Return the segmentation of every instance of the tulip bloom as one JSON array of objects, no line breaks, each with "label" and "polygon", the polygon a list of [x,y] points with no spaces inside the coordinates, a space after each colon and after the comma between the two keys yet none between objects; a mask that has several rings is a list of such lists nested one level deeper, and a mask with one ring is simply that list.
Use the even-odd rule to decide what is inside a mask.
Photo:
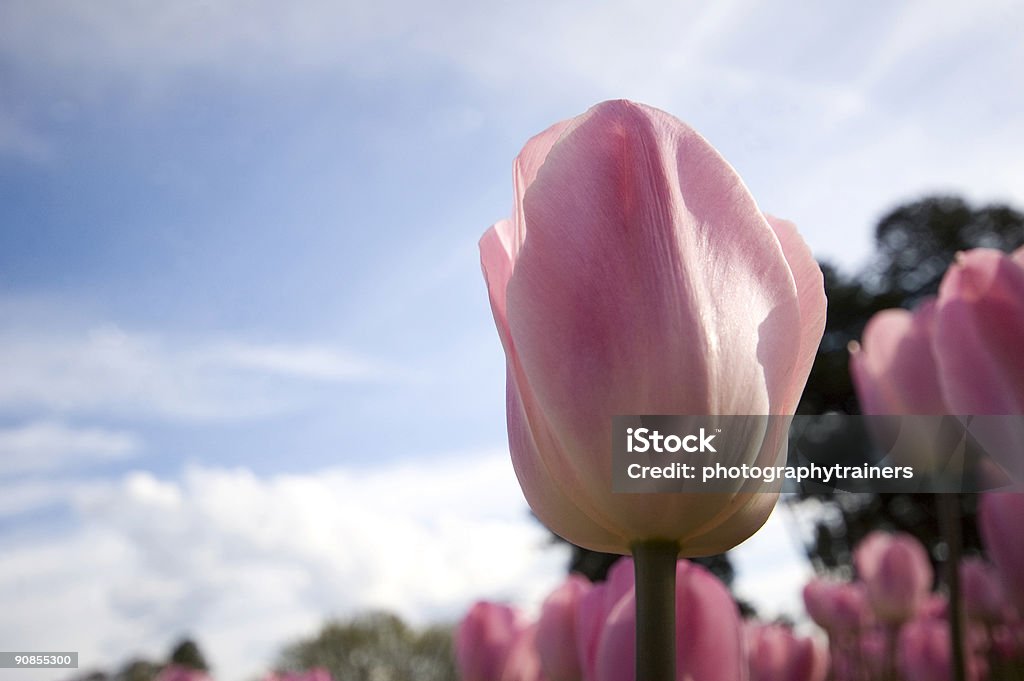
[{"label": "tulip bloom", "polygon": [[[1024,313],[1024,247],[1009,255],[990,249],[977,249],[961,253],[943,277],[937,298],[923,302],[915,311],[886,310],[874,315],[865,328],[861,345],[852,345],[851,372],[864,414],[1024,415]],[[1024,484],[1024,430],[1017,419],[974,419],[970,431],[1009,476],[1011,483]]]},{"label": "tulip bloom", "polygon": [[[677,586],[675,608],[680,626],[675,641],[678,664],[674,678],[680,681],[734,681],[745,678],[745,664],[742,654],[742,630],[737,606],[722,582],[703,567],[683,560],[676,565]],[[597,681],[632,681],[636,678],[634,666],[636,655],[635,637],[636,619],[634,592],[630,591],[614,607],[602,629],[595,665]]]},{"label": "tulip bloom", "polygon": [[577,608],[575,628],[576,634],[576,648],[584,681],[596,681],[597,653],[603,629],[611,613],[620,602],[634,591],[634,567],[632,559],[624,558],[617,561],[609,571],[606,581],[595,584],[580,598]]},{"label": "tulip bloom", "polygon": [[[902,677],[908,681],[933,681],[953,678],[953,656],[947,623],[940,620],[928,619],[918,619],[905,624],[900,631],[899,640],[898,661]],[[981,661],[969,654],[966,659],[965,677],[970,681],[981,678]]]},{"label": "tulip bloom", "polygon": [[576,622],[580,601],[591,588],[590,582],[578,575],[571,575],[565,582],[551,593],[544,601],[538,623],[537,634],[537,648],[541,665],[545,675],[549,681],[578,681],[582,676],[582,669],[577,649],[577,635]]},{"label": "tulip bloom", "polygon": [[1024,518],[1024,493],[990,493],[982,496],[978,511],[979,528],[986,549],[992,561],[999,570],[1003,586],[1024,615],[1024,542],[1020,541],[1021,523]]},{"label": "tulip bloom", "polygon": [[[460,681],[499,681],[514,646],[520,638],[525,626],[517,612],[509,606],[483,601],[474,604],[457,627],[454,638],[454,650]],[[521,649],[517,654],[517,658],[523,656]]]},{"label": "tulip bloom", "polygon": [[815,578],[806,585],[803,591],[805,607],[810,617],[831,635],[841,638],[857,633],[872,624],[874,618],[869,605],[866,590],[862,583],[835,582],[819,578]]},{"label": "tulip bloom", "polygon": [[[665,112],[623,100],[601,103],[576,118],[555,125],[528,141],[514,165],[515,204],[512,218],[495,224],[480,240],[481,257],[493,314],[507,358],[507,417],[512,461],[528,502],[541,521],[560,536],[585,548],[626,554],[638,543],[656,539],[678,545],[681,555],[713,554],[729,549],[760,528],[777,499],[748,484],[732,494],[613,494],[611,479],[611,417],[618,414],[781,415],[794,413],[823,331],[825,304],[821,271],[791,223],[765,217],[728,163],[697,133]],[[786,420],[775,419],[737,463],[778,462],[785,452]]]},{"label": "tulip bloom", "polygon": [[919,541],[906,533],[893,534],[877,531],[868,535],[857,547],[854,554],[854,563],[861,578],[866,586],[868,599],[878,619],[884,622],[903,622],[914,616],[922,606],[930,591],[933,579],[933,570],[926,551]]},{"label": "tulip bloom", "polygon": [[979,558],[967,558],[960,564],[960,585],[967,615],[972,619],[989,624],[995,624],[1002,621],[1007,607],[1005,596],[998,572],[989,564]]},{"label": "tulip bloom", "polygon": [[537,645],[538,627],[534,623],[521,629],[515,635],[503,664],[499,677],[494,677],[496,681],[550,681],[543,674]]},{"label": "tulip bloom", "polygon": [[797,637],[787,626],[775,625],[750,625],[747,629],[747,656],[750,681],[824,681],[828,666],[827,653],[810,638]]}]

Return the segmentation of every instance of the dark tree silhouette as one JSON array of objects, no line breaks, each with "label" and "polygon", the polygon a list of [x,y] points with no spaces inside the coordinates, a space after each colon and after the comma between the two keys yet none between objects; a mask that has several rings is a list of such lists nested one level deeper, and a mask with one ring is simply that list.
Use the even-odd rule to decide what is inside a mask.
[{"label": "dark tree silhouette", "polygon": [[193,640],[186,638],[176,644],[169,658],[169,663],[201,671],[209,671],[209,668],[199,647]]}]

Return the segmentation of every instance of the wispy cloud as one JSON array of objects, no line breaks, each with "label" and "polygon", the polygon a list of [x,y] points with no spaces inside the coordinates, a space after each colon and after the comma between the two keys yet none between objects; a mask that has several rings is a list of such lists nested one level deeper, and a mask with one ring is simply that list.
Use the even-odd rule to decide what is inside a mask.
[{"label": "wispy cloud", "polygon": [[142,415],[189,420],[209,420],[251,418],[287,411],[301,405],[303,388],[311,382],[339,384],[379,379],[385,375],[383,365],[332,347],[317,345],[263,344],[237,340],[180,340],[126,331],[114,326],[98,326],[83,332],[18,331],[0,335],[0,407],[11,411],[48,410],[59,413],[90,413]]},{"label": "wispy cloud", "polygon": [[260,477],[245,469],[188,468],[181,479],[165,479],[139,471],[107,484],[62,489],[76,516],[76,530],[58,537],[6,540],[0,553],[0,600],[6,604],[0,637],[8,646],[38,646],[40,641],[58,641],[81,652],[83,666],[110,664],[135,651],[161,654],[174,636],[188,630],[199,638],[221,678],[231,681],[260,670],[283,642],[312,631],[326,616],[341,616],[383,607],[416,622],[454,620],[473,598],[492,597],[534,604],[562,575],[567,555],[549,544],[549,535],[528,514],[505,451],[495,451],[441,460],[412,462],[365,471],[329,469],[318,474]]},{"label": "wispy cloud", "polygon": [[97,428],[76,428],[57,421],[36,421],[24,425],[0,430],[0,477],[22,473],[52,471],[77,467],[91,463],[122,459],[133,456],[141,447],[141,442],[133,433]]}]

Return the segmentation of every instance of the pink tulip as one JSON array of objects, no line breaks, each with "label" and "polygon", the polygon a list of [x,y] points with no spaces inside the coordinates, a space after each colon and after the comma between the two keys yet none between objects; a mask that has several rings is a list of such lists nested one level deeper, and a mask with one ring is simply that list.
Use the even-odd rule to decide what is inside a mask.
[{"label": "pink tulip", "polygon": [[[687,561],[677,563],[676,629],[677,679],[681,681],[736,681],[746,678],[742,649],[742,633],[738,610],[728,591],[720,581],[704,568]],[[597,653],[596,681],[632,681],[635,677],[635,638],[636,620],[634,594],[630,591],[612,610],[602,631]]]},{"label": "pink tulip", "polygon": [[878,619],[885,622],[903,622],[914,616],[923,604],[931,588],[933,577],[933,570],[924,547],[912,536],[905,534],[891,534],[876,531],[868,535],[857,547],[854,554],[854,560],[857,570],[867,589],[868,599]]},{"label": "pink tulip", "polygon": [[826,630],[833,628],[831,603],[832,592],[837,583],[821,578],[814,578],[805,585],[802,592],[805,608],[812,620],[822,628]]},{"label": "pink tulip", "polygon": [[[993,249],[976,249],[959,254],[943,278],[937,298],[922,303],[913,313],[903,310],[886,310],[875,315],[865,328],[861,345],[852,346],[851,372],[864,414],[932,414],[975,415],[968,425],[974,439],[981,444],[1004,474],[991,476],[1002,484],[1024,484],[1024,429],[1019,419],[1006,419],[1005,415],[1024,415],[1024,313],[1024,248],[1009,256]],[[1004,418],[980,418],[976,416],[1004,416]]]},{"label": "pink tulip", "polygon": [[978,524],[984,544],[989,556],[999,572],[1004,588],[1024,615],[1024,541],[1021,541],[1022,521],[1024,521],[1024,493],[992,493],[982,495],[978,511]]},{"label": "pink tulip", "polygon": [[809,615],[820,626],[832,635],[842,636],[857,633],[872,623],[873,617],[867,598],[867,594],[863,584],[838,582],[817,578],[806,584],[803,593],[805,606]]},{"label": "pink tulip", "polygon": [[943,393],[953,414],[1024,414],[1024,316],[1024,248],[1012,257],[991,249],[977,249],[960,254],[941,282],[936,319],[934,346],[945,389]]},{"label": "pink tulip", "polygon": [[[905,624],[900,631],[898,657],[899,667],[906,681],[933,681],[952,678],[952,659],[948,623],[932,619],[918,619]],[[968,681],[973,681],[980,678],[981,666],[979,660],[972,655],[966,655],[966,671]]]},{"label": "pink tulip", "polygon": [[966,613],[969,618],[982,622],[993,624],[1002,621],[1007,606],[999,574],[989,563],[977,558],[966,558],[960,565],[960,586]]},{"label": "pink tulip", "polygon": [[523,627],[516,635],[510,647],[499,676],[494,678],[498,681],[549,681],[542,672],[540,658],[538,654],[537,639],[538,632],[537,624]]},{"label": "pink tulip", "polygon": [[932,345],[935,305],[933,300],[926,300],[913,313],[900,309],[885,310],[874,315],[864,329],[861,350],[855,349],[850,360],[851,373],[863,413],[871,415],[902,414],[945,414],[949,410],[943,398]]},{"label": "pink tulip", "polygon": [[[744,484],[733,494],[613,494],[611,480],[611,416],[619,414],[793,414],[823,332],[825,305],[821,271],[791,223],[764,217],[731,166],[697,133],[665,112],[626,101],[610,101],[550,128],[528,142],[515,162],[515,206],[512,218],[495,224],[480,240],[481,258],[494,317],[506,355],[509,440],[514,466],[527,500],[540,520],[562,537],[587,548],[626,554],[635,542],[652,539],[677,541],[684,555],[712,554],[731,548],[762,526],[777,498],[758,485]],[[777,462],[785,453],[786,419],[774,419],[771,427],[748,446],[736,463]]]},{"label": "pink tulip", "polygon": [[827,670],[827,653],[811,639],[795,636],[790,628],[775,624],[770,625],[750,625],[747,629],[747,655],[750,681],[824,681]]},{"label": "pink tulip", "polygon": [[518,640],[524,626],[517,612],[508,606],[484,601],[479,601],[472,606],[457,628],[454,639],[454,648],[457,667],[461,681],[498,681],[514,643]]},{"label": "pink tulip", "polygon": [[606,622],[618,603],[626,598],[634,590],[634,562],[627,557],[617,561],[610,569],[606,581],[594,585],[581,597],[577,608],[575,628],[576,632],[576,647],[578,658],[584,681],[594,681],[596,676],[598,646]]},{"label": "pink tulip", "polygon": [[948,618],[949,610],[949,602],[945,595],[938,593],[931,593],[925,600],[919,612],[919,617],[922,618],[939,619],[939,620]]},{"label": "pink tulip", "polygon": [[578,681],[582,676],[582,668],[577,649],[577,639],[576,620],[580,602],[583,597],[591,588],[590,582],[578,575],[571,575],[565,582],[551,593],[544,601],[538,623],[537,636],[537,648],[542,668],[549,681]]}]

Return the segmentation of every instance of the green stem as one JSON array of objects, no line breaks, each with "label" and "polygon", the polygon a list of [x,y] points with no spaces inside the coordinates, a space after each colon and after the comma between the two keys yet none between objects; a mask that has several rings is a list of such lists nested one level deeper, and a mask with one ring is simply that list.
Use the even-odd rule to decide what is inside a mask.
[{"label": "green stem", "polygon": [[959,495],[951,493],[938,493],[937,498],[940,520],[947,549],[947,582],[949,590],[949,604],[950,638],[953,661],[953,680],[958,681],[966,681],[966,669],[963,642],[963,605],[960,586],[959,567],[961,550],[960,501]]},{"label": "green stem", "polygon": [[675,625],[676,603],[676,570],[679,548],[678,543],[665,541],[643,541],[632,546],[635,564],[636,600],[636,681],[674,681],[676,673],[676,646]]}]

